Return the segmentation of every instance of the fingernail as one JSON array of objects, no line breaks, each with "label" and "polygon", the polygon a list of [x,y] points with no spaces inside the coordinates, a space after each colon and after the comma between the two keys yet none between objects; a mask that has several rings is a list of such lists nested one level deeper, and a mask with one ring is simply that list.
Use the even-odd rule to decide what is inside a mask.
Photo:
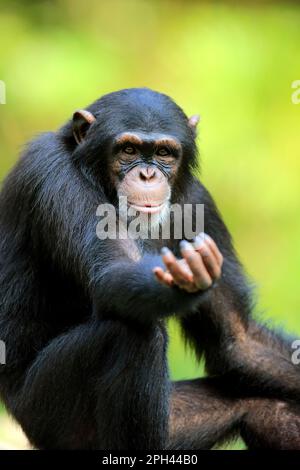
[{"label": "fingernail", "polygon": [[179,245],[181,250],[193,250],[193,248],[192,244],[185,240],[182,240]]},{"label": "fingernail", "polygon": [[195,249],[197,249],[204,245],[204,239],[199,235],[195,237],[193,244]]},{"label": "fingernail", "polygon": [[197,236],[199,236],[205,241],[209,241],[209,240],[213,241],[212,237],[206,233],[202,232]]},{"label": "fingernail", "polygon": [[200,239],[205,240],[206,237],[207,239],[207,236],[205,232],[200,232],[196,238],[202,238]]},{"label": "fingernail", "polygon": [[168,249],[170,248],[164,247],[161,249],[161,255],[167,255],[171,253],[171,250]]}]

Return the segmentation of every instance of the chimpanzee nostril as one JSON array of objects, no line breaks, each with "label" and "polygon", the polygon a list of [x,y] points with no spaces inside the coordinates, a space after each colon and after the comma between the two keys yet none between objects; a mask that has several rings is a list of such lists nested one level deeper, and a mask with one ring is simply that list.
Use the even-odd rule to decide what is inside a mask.
[{"label": "chimpanzee nostril", "polygon": [[156,171],[155,168],[148,167],[146,168],[141,168],[140,171],[139,175],[142,181],[148,181],[154,179],[156,175]]}]

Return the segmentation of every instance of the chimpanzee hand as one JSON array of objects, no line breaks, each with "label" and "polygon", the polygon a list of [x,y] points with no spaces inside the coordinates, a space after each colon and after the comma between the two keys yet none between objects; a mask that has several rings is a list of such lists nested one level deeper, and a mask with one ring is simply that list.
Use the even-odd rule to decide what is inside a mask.
[{"label": "chimpanzee hand", "polygon": [[223,257],[212,238],[205,234],[200,234],[195,240],[193,244],[183,240],[180,244],[181,253],[184,259],[179,260],[173,255],[172,251],[167,248],[162,248],[162,259],[168,271],[164,271],[161,267],[156,267],[153,271],[158,281],[167,286],[177,285],[180,288],[190,293],[208,289],[221,275],[221,270],[223,262]]}]

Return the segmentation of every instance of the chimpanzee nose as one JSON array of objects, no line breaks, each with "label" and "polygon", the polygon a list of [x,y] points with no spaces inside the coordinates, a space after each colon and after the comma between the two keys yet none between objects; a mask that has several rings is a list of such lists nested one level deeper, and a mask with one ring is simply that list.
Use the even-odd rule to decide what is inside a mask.
[{"label": "chimpanzee nose", "polygon": [[145,182],[145,181],[149,181],[154,180],[156,176],[156,172],[155,168],[151,167],[147,167],[145,168],[141,168],[140,171],[139,175],[141,180]]}]

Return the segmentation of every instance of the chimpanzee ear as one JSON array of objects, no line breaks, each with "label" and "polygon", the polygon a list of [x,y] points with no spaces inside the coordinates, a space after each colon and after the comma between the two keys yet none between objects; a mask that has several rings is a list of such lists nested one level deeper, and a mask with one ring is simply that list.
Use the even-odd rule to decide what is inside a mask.
[{"label": "chimpanzee ear", "polygon": [[74,113],[73,118],[73,135],[77,144],[81,143],[83,140],[91,124],[96,121],[96,119],[94,115],[90,112],[86,110],[79,110]]},{"label": "chimpanzee ear", "polygon": [[197,126],[200,120],[200,116],[197,114],[192,116],[188,119],[188,123],[190,127],[193,131],[196,136],[197,132]]}]

